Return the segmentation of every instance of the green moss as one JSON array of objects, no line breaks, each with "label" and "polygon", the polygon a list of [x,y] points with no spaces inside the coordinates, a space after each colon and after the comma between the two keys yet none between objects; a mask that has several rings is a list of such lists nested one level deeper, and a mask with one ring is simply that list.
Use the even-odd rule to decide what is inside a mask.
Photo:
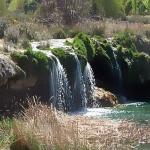
[{"label": "green moss", "polygon": [[64,59],[69,56],[69,54],[65,49],[61,48],[53,48],[55,49],[51,49],[52,53],[60,59]]},{"label": "green moss", "polygon": [[99,56],[104,57],[108,60],[110,60],[108,53],[107,55],[107,50],[105,45],[102,43],[97,43],[95,44],[96,56]]},{"label": "green moss", "polygon": [[149,81],[150,79],[150,72],[149,68],[150,64],[150,56],[144,53],[139,53],[141,52],[134,51],[131,49],[123,48],[119,48],[117,52],[118,61],[121,67],[123,78],[124,84],[130,87],[130,86],[132,87],[133,85],[140,86],[147,81]]},{"label": "green moss", "polygon": [[[64,67],[67,74],[68,79],[71,86],[73,86],[74,82],[75,75],[75,71],[77,66],[75,65],[77,65],[76,62],[74,55],[70,53],[73,50],[69,49],[71,50],[66,50],[62,48],[56,48],[58,49],[53,49],[51,50],[54,55],[59,59],[61,63]],[[81,55],[77,54],[79,60],[81,65],[82,73],[84,70],[85,66],[87,62],[86,58]]]},{"label": "green moss", "polygon": [[124,32],[121,32],[115,35],[114,39],[113,43],[114,42],[118,45],[120,45],[126,48],[133,49],[131,50],[136,51],[135,40],[135,35],[128,31]]},{"label": "green moss", "polygon": [[[72,65],[73,67],[74,63],[74,56],[73,55],[69,53],[69,52],[73,51],[70,49],[66,50],[62,48],[55,48],[57,49],[53,49],[51,50],[53,54],[57,57],[66,68],[68,68],[68,66]],[[87,61],[85,57],[83,55],[77,54],[78,57],[82,67],[84,68],[85,64],[86,66]]]},{"label": "green moss", "polygon": [[83,33],[79,33],[75,38],[73,43],[73,47],[76,53],[83,56],[89,60],[87,61],[91,61],[95,55],[95,51],[94,44],[91,38],[87,35]]},{"label": "green moss", "polygon": [[39,73],[43,73],[43,71],[46,72],[49,70],[49,64],[50,60],[49,59],[44,53],[40,52],[33,52],[32,50],[28,50],[23,53],[15,52],[11,55],[12,59],[18,63],[18,64],[24,71],[29,72],[31,68],[35,69],[33,70]]}]

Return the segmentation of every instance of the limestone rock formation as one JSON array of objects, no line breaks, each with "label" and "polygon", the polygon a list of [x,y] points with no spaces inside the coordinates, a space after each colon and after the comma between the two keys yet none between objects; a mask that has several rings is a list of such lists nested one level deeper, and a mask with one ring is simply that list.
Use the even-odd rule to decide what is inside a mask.
[{"label": "limestone rock formation", "polygon": [[8,57],[2,54],[0,54],[0,87],[6,85],[9,79],[17,79],[21,78],[25,76],[25,74],[20,67],[19,67]]},{"label": "limestone rock formation", "polygon": [[118,100],[116,96],[110,92],[109,91],[105,91],[104,89],[96,87],[95,90],[95,98],[94,105],[97,107],[112,107],[118,104]]}]

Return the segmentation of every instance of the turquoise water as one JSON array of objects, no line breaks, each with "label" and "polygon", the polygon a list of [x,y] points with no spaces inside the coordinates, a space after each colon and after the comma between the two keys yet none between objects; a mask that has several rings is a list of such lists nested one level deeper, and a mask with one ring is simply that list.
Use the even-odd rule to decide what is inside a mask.
[{"label": "turquoise water", "polygon": [[129,104],[125,104],[119,105],[114,108],[89,108],[78,113],[80,114],[80,115],[92,117],[99,118],[106,118],[116,120],[125,120],[138,122],[143,123],[150,123],[150,104],[148,103],[131,103]]}]

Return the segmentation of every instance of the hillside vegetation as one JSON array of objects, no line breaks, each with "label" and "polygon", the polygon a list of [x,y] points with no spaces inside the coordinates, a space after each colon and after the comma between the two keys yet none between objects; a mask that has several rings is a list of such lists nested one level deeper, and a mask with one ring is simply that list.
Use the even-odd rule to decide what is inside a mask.
[{"label": "hillside vegetation", "polygon": [[76,22],[77,21],[82,18],[87,18],[92,17],[96,19],[99,19],[104,17],[123,18],[128,15],[149,15],[150,13],[150,0],[110,0],[77,0],[73,1],[67,0],[69,1],[63,0],[62,1],[56,0],[8,0],[6,1],[0,0],[0,9],[1,15],[19,11],[25,14],[33,14],[44,22],[48,23],[53,22],[63,22],[67,24],[71,22],[72,23]]}]

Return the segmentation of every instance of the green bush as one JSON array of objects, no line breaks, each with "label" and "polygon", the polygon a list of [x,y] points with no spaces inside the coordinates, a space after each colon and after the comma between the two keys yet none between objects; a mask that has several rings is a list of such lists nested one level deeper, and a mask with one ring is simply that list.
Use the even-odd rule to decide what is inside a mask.
[{"label": "green bush", "polygon": [[11,26],[9,27],[8,27],[4,34],[5,37],[7,41],[8,41],[12,42],[16,44],[18,41],[20,37],[20,33],[18,27],[16,26]]},{"label": "green bush", "polygon": [[29,61],[28,56],[22,53],[16,52],[15,52],[11,54],[12,59],[18,63],[20,67],[24,69],[24,67]]}]

